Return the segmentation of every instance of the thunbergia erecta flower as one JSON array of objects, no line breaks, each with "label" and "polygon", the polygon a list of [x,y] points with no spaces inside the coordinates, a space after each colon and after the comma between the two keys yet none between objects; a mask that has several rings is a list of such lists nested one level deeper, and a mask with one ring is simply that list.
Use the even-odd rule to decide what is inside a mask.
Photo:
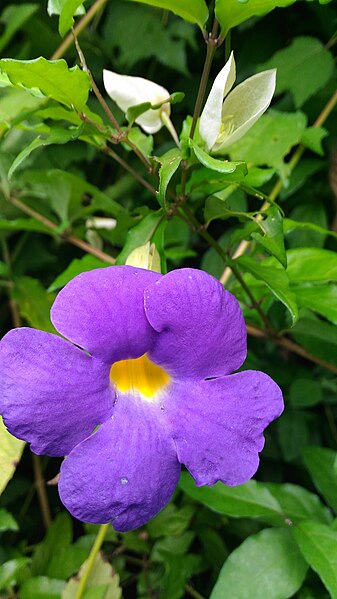
[{"label": "thunbergia erecta flower", "polygon": [[236,67],[233,53],[231,53],[230,58],[217,76],[214,82],[208,97],[200,119],[199,131],[202,138],[205,142],[208,150],[214,152],[220,152],[238,140],[247,132],[266,110],[269,106],[275,90],[276,80],[276,69],[267,70],[259,73],[245,80],[231,91],[236,77]]},{"label": "thunbergia erecta flower", "polygon": [[34,453],[66,457],[61,466],[59,488],[61,500],[69,511],[80,520],[96,523],[112,522],[116,530],[125,531],[139,527],[160,511],[169,500],[177,484],[182,463],[189,470],[198,485],[212,485],[219,480],[230,486],[244,483],[256,473],[264,442],[263,431],[267,425],[281,414],[283,407],[281,391],[274,381],[262,372],[245,371],[230,375],[242,365],[246,355],[246,328],[238,302],[219,282],[207,273],[192,269],[175,270],[165,275],[131,266],[113,266],[82,273],[68,283],[56,298],[51,311],[52,322],[62,337],[30,328],[12,329],[0,343],[0,378],[1,412],[8,430],[14,435],[29,442]]},{"label": "thunbergia erecta flower", "polygon": [[[169,92],[163,87],[152,81],[144,78],[119,74],[108,70],[103,70],[103,80],[106,91],[110,98],[114,100],[120,109],[125,112],[131,107],[142,103],[149,102],[154,106],[170,98]],[[163,125],[163,114],[165,113],[169,118],[171,106],[169,102],[163,104],[160,108],[147,110],[136,119],[136,123],[148,134],[153,134],[159,131]]]}]

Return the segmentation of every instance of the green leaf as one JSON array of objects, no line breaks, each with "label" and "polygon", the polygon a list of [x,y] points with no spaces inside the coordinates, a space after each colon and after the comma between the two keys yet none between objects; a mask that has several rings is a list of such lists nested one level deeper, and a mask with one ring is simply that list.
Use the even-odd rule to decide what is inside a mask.
[{"label": "green leaf", "polygon": [[36,138],[18,154],[11,166],[8,173],[8,179],[11,179],[14,173],[24,160],[35,150],[41,147],[56,144],[64,144],[77,139],[81,132],[81,128],[63,129],[54,127],[50,132],[50,134],[46,137],[39,136]]},{"label": "green leaf", "polygon": [[298,306],[301,308],[308,308],[325,317],[333,323],[337,324],[337,284],[327,284],[323,285],[319,285],[299,287],[292,287],[296,295]]},{"label": "green leaf", "polygon": [[47,291],[50,293],[57,290],[63,287],[71,280],[80,273],[90,271],[97,268],[106,267],[107,264],[94,256],[88,254],[80,259],[75,258],[71,262],[67,268],[52,282]]},{"label": "green leaf", "polygon": [[329,80],[333,73],[334,65],[333,57],[318,39],[311,37],[298,37],[293,39],[289,46],[278,51],[265,63],[259,67],[261,70],[273,68],[277,68],[277,73],[276,94],[289,90],[294,98],[295,107],[299,108],[313,95],[323,88]]},{"label": "green leaf", "polygon": [[301,451],[309,442],[309,428],[306,420],[301,413],[294,410],[288,409],[277,422],[277,427],[280,445],[284,459],[287,462],[299,457]]},{"label": "green leaf", "polygon": [[212,157],[203,150],[192,140],[190,140],[190,145],[193,149],[195,155],[199,162],[209,169],[224,174],[230,174],[235,173],[240,176],[244,176],[247,172],[247,167],[245,163],[241,161],[235,162],[229,162],[228,160],[224,160],[216,159]]},{"label": "green leaf", "polygon": [[157,197],[160,204],[162,207],[165,203],[166,195],[166,191],[169,183],[174,174],[177,170],[182,160],[182,156],[181,151],[177,148],[173,148],[161,156],[155,158],[155,160],[161,164],[159,171],[159,189],[157,193]]},{"label": "green leaf", "polygon": [[[47,234],[52,235],[53,233],[50,229],[38,221],[32,218],[17,218],[19,219],[7,220],[0,220],[0,230],[3,231],[15,232],[18,231],[33,231]],[[0,273],[2,277],[6,271],[5,271],[2,264],[0,262]]]},{"label": "green leaf", "polygon": [[147,524],[147,530],[152,538],[158,538],[162,536],[181,535],[189,525],[195,509],[190,505],[186,505],[179,509],[172,503],[170,503],[154,518]]},{"label": "green leaf", "polygon": [[52,579],[43,576],[35,577],[29,579],[24,582],[20,589],[20,599],[61,599],[61,594],[65,587],[65,581]]},{"label": "green leaf", "polygon": [[304,557],[313,570],[317,573],[328,590],[332,599],[337,599],[337,579],[336,575],[337,565],[337,532],[326,525],[315,522],[308,521],[299,524],[293,530],[293,534],[301,552]]},{"label": "green leaf", "polygon": [[289,281],[287,273],[284,269],[279,269],[260,262],[258,262],[248,256],[242,256],[234,261],[239,264],[239,267],[253,275],[257,279],[264,282],[276,298],[286,306],[290,313],[294,325],[298,317],[298,310],[295,295],[289,286]]},{"label": "green leaf", "polygon": [[217,513],[233,517],[241,518],[245,517],[254,518],[269,523],[280,524],[284,524],[284,516],[278,502],[263,484],[253,480],[251,480],[244,484],[234,487],[229,487],[219,482],[212,487],[204,486],[198,488],[189,473],[183,472],[181,476],[179,485],[182,490],[195,500],[201,503]]},{"label": "green leaf", "polygon": [[89,91],[91,87],[89,76],[77,66],[69,68],[65,60],[61,60],[49,61],[42,57],[32,60],[28,60],[0,59],[0,73],[7,75],[11,84],[16,87],[24,87],[34,95],[41,97],[51,98],[71,108],[74,108],[79,111],[84,110],[88,97]]},{"label": "green leaf", "polygon": [[215,6],[216,16],[221,26],[222,33],[225,37],[229,30],[234,27],[245,21],[253,16],[263,16],[277,7],[286,7],[294,3],[296,0],[245,0],[240,2],[237,0],[216,0]]},{"label": "green leaf", "polygon": [[329,250],[318,248],[297,248],[287,251],[288,265],[287,272],[291,282],[330,281],[337,280],[337,253]]},{"label": "green leaf", "polygon": [[16,521],[12,515],[6,510],[2,508],[0,508],[0,532],[7,531],[7,530],[16,531],[19,529],[18,525]]},{"label": "green leaf", "polygon": [[3,11],[0,17],[0,21],[5,27],[3,34],[0,37],[0,54],[11,40],[15,34],[32,16],[38,10],[38,4],[34,4],[26,3],[28,4],[12,5],[8,5]]},{"label": "green leaf", "polygon": [[208,18],[208,9],[205,0],[131,0],[135,2],[138,2],[171,11],[182,18],[190,22],[198,24],[202,31]]},{"label": "green leaf", "polygon": [[74,21],[73,17],[77,12],[78,8],[82,6],[83,0],[65,0],[60,14],[59,25],[59,32],[62,37],[66,34],[73,25]]},{"label": "green leaf", "polygon": [[280,212],[276,206],[272,206],[268,211],[268,217],[259,222],[259,226],[262,230],[264,234],[263,236],[259,233],[252,233],[251,236],[254,239],[264,247],[273,255],[274,255],[285,269],[287,266],[287,257],[284,244],[283,223],[283,219]]},{"label": "green leaf", "polygon": [[62,512],[58,514],[49,527],[45,537],[42,542],[35,547],[32,563],[32,575],[46,575],[51,559],[66,547],[71,545],[73,535],[71,518],[67,512]]},{"label": "green leaf", "polygon": [[[88,595],[85,592],[84,599],[120,599],[122,595],[122,591],[119,582],[119,577],[114,571],[110,564],[103,559],[101,552],[96,556],[94,564],[86,584]],[[85,571],[86,562],[85,561],[79,572],[75,578],[70,579],[62,593],[62,599],[74,599],[78,588],[80,580]]]},{"label": "green leaf", "polygon": [[42,330],[55,333],[55,330],[50,320],[50,309],[54,300],[54,295],[48,293],[41,284],[39,280],[26,276],[15,279],[13,288],[11,292],[12,298],[17,302],[20,313],[27,321],[31,326]]},{"label": "green leaf", "polygon": [[335,511],[337,514],[337,478],[335,468],[336,452],[326,448],[320,447],[306,447],[302,453],[304,462],[310,474],[317,489],[323,496]]},{"label": "green leaf", "polygon": [[264,597],[271,599],[286,599],[293,596],[301,587],[307,572],[307,565],[293,539],[290,531],[286,529],[266,529],[246,539],[237,549],[232,552],[225,562],[215,586],[209,599],[224,599],[224,597],[232,597],[236,599],[260,599]]},{"label": "green leaf", "polygon": [[24,447],[25,443],[10,434],[7,430],[0,417],[0,491],[1,494],[14,474],[16,467],[20,460]]},{"label": "green leaf", "polygon": [[275,110],[270,110],[264,114],[244,136],[244,137],[232,145],[229,149],[230,156],[232,160],[238,160],[240,159],[257,166],[265,165],[275,168],[283,179],[286,179],[288,172],[288,168],[284,161],[284,159],[290,151],[293,146],[299,144],[306,126],[307,119],[303,112],[298,112],[294,113],[278,112]]}]

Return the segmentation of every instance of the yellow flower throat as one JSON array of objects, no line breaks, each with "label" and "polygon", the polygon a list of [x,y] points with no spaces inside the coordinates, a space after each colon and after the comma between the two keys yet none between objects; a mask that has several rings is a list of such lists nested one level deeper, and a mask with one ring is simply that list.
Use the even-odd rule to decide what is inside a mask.
[{"label": "yellow flower throat", "polygon": [[145,353],[141,358],[134,359],[122,360],[113,364],[110,371],[110,379],[119,392],[125,393],[140,394],[146,398],[151,399],[169,383],[170,378],[164,369],[150,361]]}]

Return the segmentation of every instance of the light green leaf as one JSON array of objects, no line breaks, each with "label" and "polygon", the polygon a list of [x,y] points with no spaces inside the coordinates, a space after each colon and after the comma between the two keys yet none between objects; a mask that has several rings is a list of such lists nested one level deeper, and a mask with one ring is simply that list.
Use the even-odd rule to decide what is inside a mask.
[{"label": "light green leaf", "polygon": [[91,87],[89,76],[77,66],[69,68],[65,60],[61,60],[49,61],[42,57],[32,60],[28,60],[0,59],[0,73],[7,75],[11,84],[16,87],[24,87],[34,95],[51,98],[69,107],[74,108],[79,111],[84,110],[88,97],[89,91]]},{"label": "light green leaf", "polygon": [[329,132],[325,129],[321,127],[309,127],[304,130],[302,137],[301,142],[307,148],[321,156],[325,155],[322,145],[322,140],[329,135]]},{"label": "light green leaf", "polygon": [[332,599],[337,599],[337,578],[336,574],[337,568],[337,531],[321,523],[307,521],[299,524],[293,530],[293,534],[301,552],[304,557],[313,570],[317,573],[328,590]]},{"label": "light green leaf", "polygon": [[64,286],[72,279],[80,273],[90,271],[97,268],[106,267],[107,263],[87,253],[83,258],[79,259],[76,258],[72,260],[68,267],[54,280],[48,288],[48,292],[52,292],[58,290]]},{"label": "light green leaf", "polygon": [[229,30],[234,27],[245,21],[253,16],[263,16],[277,7],[286,7],[294,3],[296,0],[246,0],[242,1],[234,0],[216,0],[215,6],[216,16],[221,26],[222,33],[225,37]]},{"label": "light green leaf", "polygon": [[177,170],[182,160],[182,156],[181,151],[177,148],[173,148],[161,156],[155,158],[155,160],[161,164],[159,171],[159,189],[157,193],[157,197],[159,202],[161,206],[165,203],[167,187],[170,181],[174,174]]},{"label": "light green leaf", "polygon": [[310,474],[317,489],[323,496],[335,511],[337,513],[337,479],[336,472],[334,467],[337,453],[330,449],[321,447],[307,447],[302,452],[304,462]]},{"label": "light green leaf", "polygon": [[182,18],[190,22],[198,24],[202,31],[208,18],[208,9],[205,0],[131,0],[135,2],[138,2],[171,11]]},{"label": "light green leaf", "polygon": [[[122,591],[119,582],[119,577],[115,572],[109,563],[104,560],[100,552],[96,557],[86,585],[87,590],[90,592],[90,598],[105,599],[120,599],[122,595]],[[83,575],[85,570],[86,563],[85,561],[76,577],[69,580],[61,595],[62,599],[74,599],[79,585],[80,580]]]},{"label": "light green leaf", "polygon": [[321,315],[324,316],[333,323],[337,324],[337,284],[327,284],[325,285],[319,285],[300,287],[292,287],[296,295],[298,306],[301,308],[308,308]]},{"label": "light green leaf", "polygon": [[298,485],[287,483],[264,483],[264,487],[269,490],[280,505],[285,517],[292,522],[299,522],[306,519],[314,519],[327,524],[331,523],[332,519],[332,515],[329,509],[322,503],[317,495]]},{"label": "light green leaf", "polygon": [[316,224],[309,222],[302,222],[291,219],[285,218],[283,222],[283,226],[285,234],[286,234],[292,231],[299,230],[303,230],[312,231],[320,234],[326,237],[328,235],[333,237],[337,239],[337,234],[333,231],[324,228]]},{"label": "light green leaf", "polygon": [[298,37],[293,39],[291,45],[276,52],[267,62],[260,66],[261,69],[277,68],[277,77],[276,94],[289,90],[292,94],[296,108],[300,107],[313,95],[326,85],[332,75],[334,67],[334,60],[331,54],[318,39],[311,37]]},{"label": "light green leaf", "polygon": [[1,418],[0,419],[0,494],[1,494],[14,474],[16,467],[20,460],[24,447],[25,443],[10,434],[5,427]]},{"label": "light green leaf", "polygon": [[243,160],[248,163],[258,166],[266,165],[275,168],[284,179],[287,177],[288,173],[287,165],[284,163],[284,159],[290,151],[293,146],[299,144],[306,126],[307,120],[306,116],[301,112],[292,113],[278,112],[275,110],[268,110],[245,135],[242,139],[232,145],[229,149],[229,153],[232,160]]},{"label": "light green leaf", "polygon": [[44,576],[37,576],[39,577],[34,577],[24,581],[24,582],[20,589],[20,599],[60,599],[61,595],[66,583],[64,581],[55,579],[48,578]]},{"label": "light green leaf", "polygon": [[224,597],[231,597],[237,599],[260,599],[264,597],[271,599],[286,599],[293,596],[303,583],[308,567],[293,539],[290,531],[286,529],[266,529],[246,539],[237,549],[232,552],[225,562],[215,586],[209,599],[224,599]]},{"label": "light green leaf", "polygon": [[60,14],[59,25],[59,32],[62,37],[67,33],[69,29],[73,26],[74,22],[73,16],[77,13],[78,10],[82,5],[83,0],[65,0]]},{"label": "light green leaf", "polygon": [[292,334],[297,342],[305,348],[310,353],[320,358],[328,363],[333,364],[337,366],[337,339],[336,326],[317,318],[314,314],[308,312],[306,317],[302,317],[296,324],[292,330]]},{"label": "light green leaf", "polygon": [[229,162],[228,160],[224,160],[216,159],[212,157],[203,150],[192,140],[190,140],[190,144],[194,151],[195,155],[199,162],[209,169],[215,171],[225,174],[230,174],[235,172],[237,175],[244,176],[247,172],[247,167],[245,163],[241,161],[235,162]]},{"label": "light green leaf", "polygon": [[76,140],[79,136],[82,128],[62,129],[54,127],[50,132],[50,134],[46,137],[38,136],[27,146],[20,152],[13,162],[8,173],[8,179],[11,179],[14,173],[24,160],[35,150],[41,147],[56,144],[64,144]]},{"label": "light green leaf", "polygon": [[0,21],[5,27],[3,34],[0,37],[0,54],[3,50],[11,40],[15,34],[22,26],[27,21],[28,21],[38,8],[38,4],[28,4],[12,5],[7,6],[3,11],[0,17]]},{"label": "light green leaf", "polygon": [[24,276],[15,279],[14,286],[11,292],[12,298],[17,302],[20,313],[27,321],[31,326],[49,332],[56,332],[51,322],[49,314],[51,306],[54,300],[54,295],[48,293],[39,281],[30,277]]},{"label": "light green leaf", "polygon": [[13,516],[6,510],[2,508],[0,510],[0,532],[2,532],[8,530],[17,531],[19,528],[17,523]]},{"label": "light green leaf", "polygon": [[22,572],[30,562],[30,558],[19,557],[21,558],[12,559],[3,563],[0,567],[0,588],[1,590],[7,587],[11,586],[15,584],[19,578]]},{"label": "light green leaf", "polygon": [[235,261],[239,264],[239,267],[252,274],[255,278],[264,282],[276,298],[280,300],[285,305],[289,311],[294,325],[298,317],[298,311],[295,293],[289,288],[289,279],[287,273],[284,269],[275,268],[262,262],[258,262],[247,256],[242,256]]},{"label": "light green leaf", "polygon": [[283,219],[278,208],[276,206],[272,206],[268,211],[268,217],[258,223],[263,232],[262,236],[260,232],[251,234],[252,238],[254,239],[264,247],[273,255],[277,258],[285,269],[287,266],[287,257],[284,244],[283,223]]},{"label": "light green leaf", "polygon": [[263,484],[253,480],[251,480],[244,484],[234,487],[229,487],[219,482],[211,487],[207,486],[197,487],[193,479],[187,472],[183,472],[181,476],[179,486],[191,497],[217,513],[233,517],[244,517],[255,518],[262,521],[279,525],[284,523],[284,516],[281,508],[278,502]]},{"label": "light green leaf", "polygon": [[149,241],[151,241],[163,217],[161,209],[160,211],[150,213],[145,217],[136,225],[129,230],[126,238],[126,242],[123,249],[118,256],[116,260],[116,265],[124,264],[128,256],[134,249],[143,245]]},{"label": "light green leaf", "polygon": [[[32,218],[18,218],[20,219],[6,220],[0,220],[0,231],[12,231],[14,232],[19,231],[32,231],[44,233],[51,235],[54,233],[47,227],[38,221]],[[0,262],[0,275],[4,277],[8,270],[4,268],[6,265]]]},{"label": "light green leaf", "polygon": [[[56,15],[60,15],[65,4],[67,0],[48,0],[47,11],[49,16]],[[74,14],[77,16],[78,15],[83,15],[85,12],[84,6],[80,6],[76,11]]]},{"label": "light green leaf", "polygon": [[337,280],[337,253],[329,250],[318,248],[298,248],[287,251],[288,264],[287,273],[291,282],[298,283],[298,282],[323,281],[332,281]]}]

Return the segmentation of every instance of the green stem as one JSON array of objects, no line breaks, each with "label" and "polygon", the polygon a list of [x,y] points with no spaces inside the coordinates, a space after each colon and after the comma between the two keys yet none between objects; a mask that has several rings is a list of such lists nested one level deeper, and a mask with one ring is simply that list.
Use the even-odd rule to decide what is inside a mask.
[{"label": "green stem", "polygon": [[185,584],[185,590],[189,595],[195,599],[204,599],[204,597],[190,585],[189,584]]},{"label": "green stem", "polygon": [[92,548],[88,558],[85,564],[85,569],[80,579],[78,588],[76,592],[75,599],[81,599],[84,593],[91,573],[97,556],[100,550],[103,543],[108,530],[111,524],[107,523],[100,526],[99,530]]}]

